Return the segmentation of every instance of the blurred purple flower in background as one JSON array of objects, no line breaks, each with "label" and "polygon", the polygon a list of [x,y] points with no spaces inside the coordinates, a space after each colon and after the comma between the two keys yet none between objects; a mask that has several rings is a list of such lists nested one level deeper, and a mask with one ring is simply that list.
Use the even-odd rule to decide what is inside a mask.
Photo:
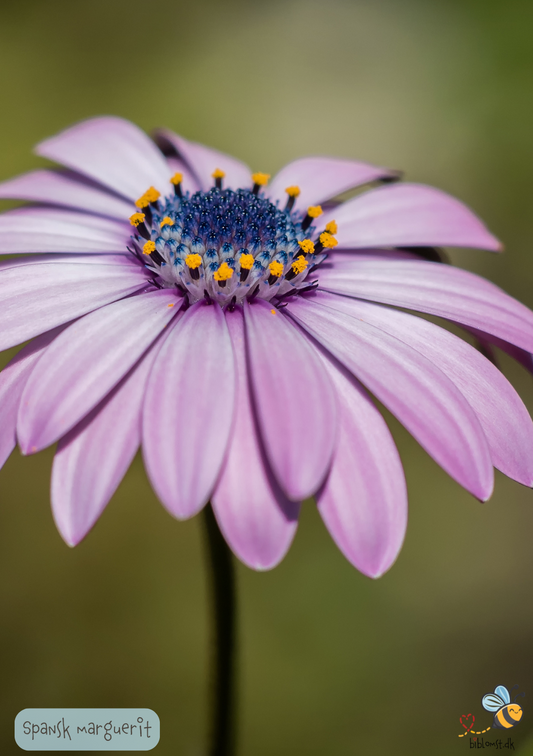
[{"label": "blurred purple flower in background", "polygon": [[[0,217],[0,254],[32,254],[0,263],[1,350],[32,339],[0,373],[0,463],[4,463],[17,442],[26,455],[59,441],[52,472],[52,505],[57,526],[67,544],[77,544],[96,522],[141,445],[151,483],[168,512],[181,519],[195,515],[210,499],[222,534],[238,558],[254,569],[270,569],[282,559],[294,537],[301,500],[316,495],[320,514],[340,550],[361,571],[375,578],[391,567],[402,544],[407,520],[407,496],[402,466],[390,432],[367,390],[387,407],[447,473],[480,500],[489,499],[493,486],[493,466],[527,486],[533,485],[533,424],[520,398],[495,365],[467,342],[428,321],[392,307],[428,313],[462,325],[488,344],[497,344],[524,361],[533,350],[533,312],[478,275],[443,264],[435,247],[454,246],[499,250],[499,244],[477,217],[458,201],[431,187],[395,182],[396,173],[359,162],[325,158],[301,158],[283,168],[270,182],[237,160],[166,131],[156,134],[155,143],[133,124],[109,116],[81,123],[40,144],[36,152],[66,167],[66,171],[39,170],[0,184],[0,197],[27,200],[38,205],[8,211]],[[340,203],[334,199],[352,188],[379,181],[385,184]]]}]

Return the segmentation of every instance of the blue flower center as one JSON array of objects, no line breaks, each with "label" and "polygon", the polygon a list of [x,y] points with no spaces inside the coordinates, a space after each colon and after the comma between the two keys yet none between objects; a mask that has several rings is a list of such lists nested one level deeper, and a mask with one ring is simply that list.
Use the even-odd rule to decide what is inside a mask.
[{"label": "blue flower center", "polygon": [[310,239],[313,228],[311,218],[291,210],[290,204],[283,210],[259,194],[258,188],[231,190],[216,185],[209,191],[183,195],[179,184],[174,195],[159,198],[155,190],[147,191],[140,211],[130,219],[137,231],[132,237],[135,252],[154,276],[157,286],[176,287],[192,303],[206,297],[219,302],[223,306],[258,297],[268,300],[280,300],[309,287],[308,272],[324,257],[315,253],[315,246]]}]

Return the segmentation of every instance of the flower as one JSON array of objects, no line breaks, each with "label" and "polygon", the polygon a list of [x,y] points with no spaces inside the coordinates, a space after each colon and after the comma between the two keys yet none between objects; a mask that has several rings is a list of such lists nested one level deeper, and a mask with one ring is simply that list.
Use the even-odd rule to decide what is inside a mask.
[{"label": "flower", "polygon": [[[316,494],[319,512],[340,550],[362,572],[375,578],[391,566],[402,544],[406,525],[407,497],[402,465],[389,430],[368,391],[385,405],[447,473],[481,501],[491,497],[494,467],[529,487],[533,484],[533,424],[519,396],[492,362],[461,338],[404,310],[428,313],[460,324],[485,344],[501,346],[526,363],[533,348],[533,313],[484,278],[443,263],[437,247],[456,246],[500,250],[499,243],[472,212],[454,198],[427,186],[398,182],[395,172],[354,161],[314,157],[295,160],[274,176],[251,172],[242,162],[163,130],[152,140],[131,123],[108,116],[83,122],[38,145],[37,153],[66,167],[34,171],[0,184],[0,197],[37,202],[0,215],[0,253],[19,256],[0,263],[1,350],[32,339],[0,374],[0,464],[18,444],[25,455],[58,442],[52,473],[52,508],[58,528],[66,543],[77,544],[97,521],[141,444],[147,472],[162,503],[177,519],[192,517],[210,500],[222,532],[237,557],[255,569],[271,568],[283,558],[294,536],[301,501]],[[373,182],[382,184],[341,204],[335,199],[347,190]]]}]

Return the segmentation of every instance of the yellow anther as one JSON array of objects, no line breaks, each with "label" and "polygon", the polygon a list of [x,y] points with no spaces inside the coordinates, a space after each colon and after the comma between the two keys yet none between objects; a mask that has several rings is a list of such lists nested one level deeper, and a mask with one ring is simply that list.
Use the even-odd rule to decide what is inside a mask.
[{"label": "yellow anther", "polygon": [[288,195],[290,197],[298,197],[300,194],[300,189],[298,186],[294,185],[295,186],[290,186],[285,189],[285,191]]},{"label": "yellow anther", "polygon": [[171,308],[175,306],[174,303],[170,303],[166,306],[169,308]]},{"label": "yellow anther", "polygon": [[233,276],[233,269],[225,262],[223,262],[218,269],[214,274],[215,281],[225,281],[229,279]]},{"label": "yellow anther", "polygon": [[136,227],[140,225],[145,219],[145,214],[143,213],[134,213],[129,219],[131,225]]},{"label": "yellow anther", "polygon": [[183,174],[179,172],[177,172],[171,177],[170,182],[174,185],[176,185],[180,184],[183,180]]},{"label": "yellow anther", "polygon": [[144,196],[148,199],[148,202],[153,203],[151,202],[156,202],[159,198],[161,196],[159,191],[152,186],[146,191]]},{"label": "yellow anther", "polygon": [[326,232],[330,233],[331,234],[336,234],[338,230],[337,222],[334,219],[327,224],[325,228]]},{"label": "yellow anther", "polygon": [[323,212],[322,208],[318,205],[319,206],[312,206],[308,207],[307,211],[307,215],[312,218],[316,218],[320,216]]},{"label": "yellow anther", "polygon": [[185,261],[186,265],[191,269],[197,269],[202,263],[202,257],[198,254],[190,254],[186,256]]},{"label": "yellow anther", "polygon": [[149,199],[148,199],[146,194],[144,194],[135,202],[135,206],[140,209],[143,209],[147,207],[150,203]]},{"label": "yellow anther", "polygon": [[252,175],[252,179],[255,184],[259,186],[263,186],[267,184],[271,176],[265,173],[258,172],[253,174]]},{"label": "yellow anther", "polygon": [[174,220],[168,216],[165,216],[162,220],[160,224],[160,228],[163,228],[165,225],[172,226],[174,225]]},{"label": "yellow anther", "polygon": [[275,309],[271,309],[271,314],[276,315],[276,311]]},{"label": "yellow anther", "polygon": [[252,254],[247,253],[243,253],[239,258],[239,262],[241,269],[250,270],[253,266],[255,260]]},{"label": "yellow anther", "polygon": [[270,272],[271,275],[279,278],[283,273],[284,266],[279,262],[278,261],[274,261],[269,264],[269,268]]},{"label": "yellow anther", "polygon": [[314,243],[309,239],[304,239],[303,241],[299,241],[298,243],[300,247],[305,254],[313,254],[315,250]]},{"label": "yellow anther", "polygon": [[152,186],[135,202],[136,207],[142,209],[148,206],[149,204],[158,200],[160,196],[160,192]]},{"label": "yellow anther", "polygon": [[217,179],[222,179],[226,176],[225,172],[218,168],[216,168],[212,174],[212,178]]},{"label": "yellow anther", "polygon": [[156,246],[154,241],[148,241],[144,244],[143,249],[143,254],[148,255],[152,253],[156,250]]},{"label": "yellow anther", "polygon": [[301,255],[293,262],[291,267],[295,274],[298,274],[306,270],[308,266],[308,261]]},{"label": "yellow anther", "polygon": [[324,248],[333,248],[338,245],[337,239],[328,232],[324,232],[320,235],[319,240]]}]

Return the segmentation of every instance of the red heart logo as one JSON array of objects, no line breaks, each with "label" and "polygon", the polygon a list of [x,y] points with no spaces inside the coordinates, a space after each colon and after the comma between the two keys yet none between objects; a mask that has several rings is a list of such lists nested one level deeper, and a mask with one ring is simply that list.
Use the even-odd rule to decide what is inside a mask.
[{"label": "red heart logo", "polygon": [[463,715],[459,717],[460,724],[464,727],[467,732],[471,730],[475,722],[475,718],[473,714],[469,713],[468,715]]}]

